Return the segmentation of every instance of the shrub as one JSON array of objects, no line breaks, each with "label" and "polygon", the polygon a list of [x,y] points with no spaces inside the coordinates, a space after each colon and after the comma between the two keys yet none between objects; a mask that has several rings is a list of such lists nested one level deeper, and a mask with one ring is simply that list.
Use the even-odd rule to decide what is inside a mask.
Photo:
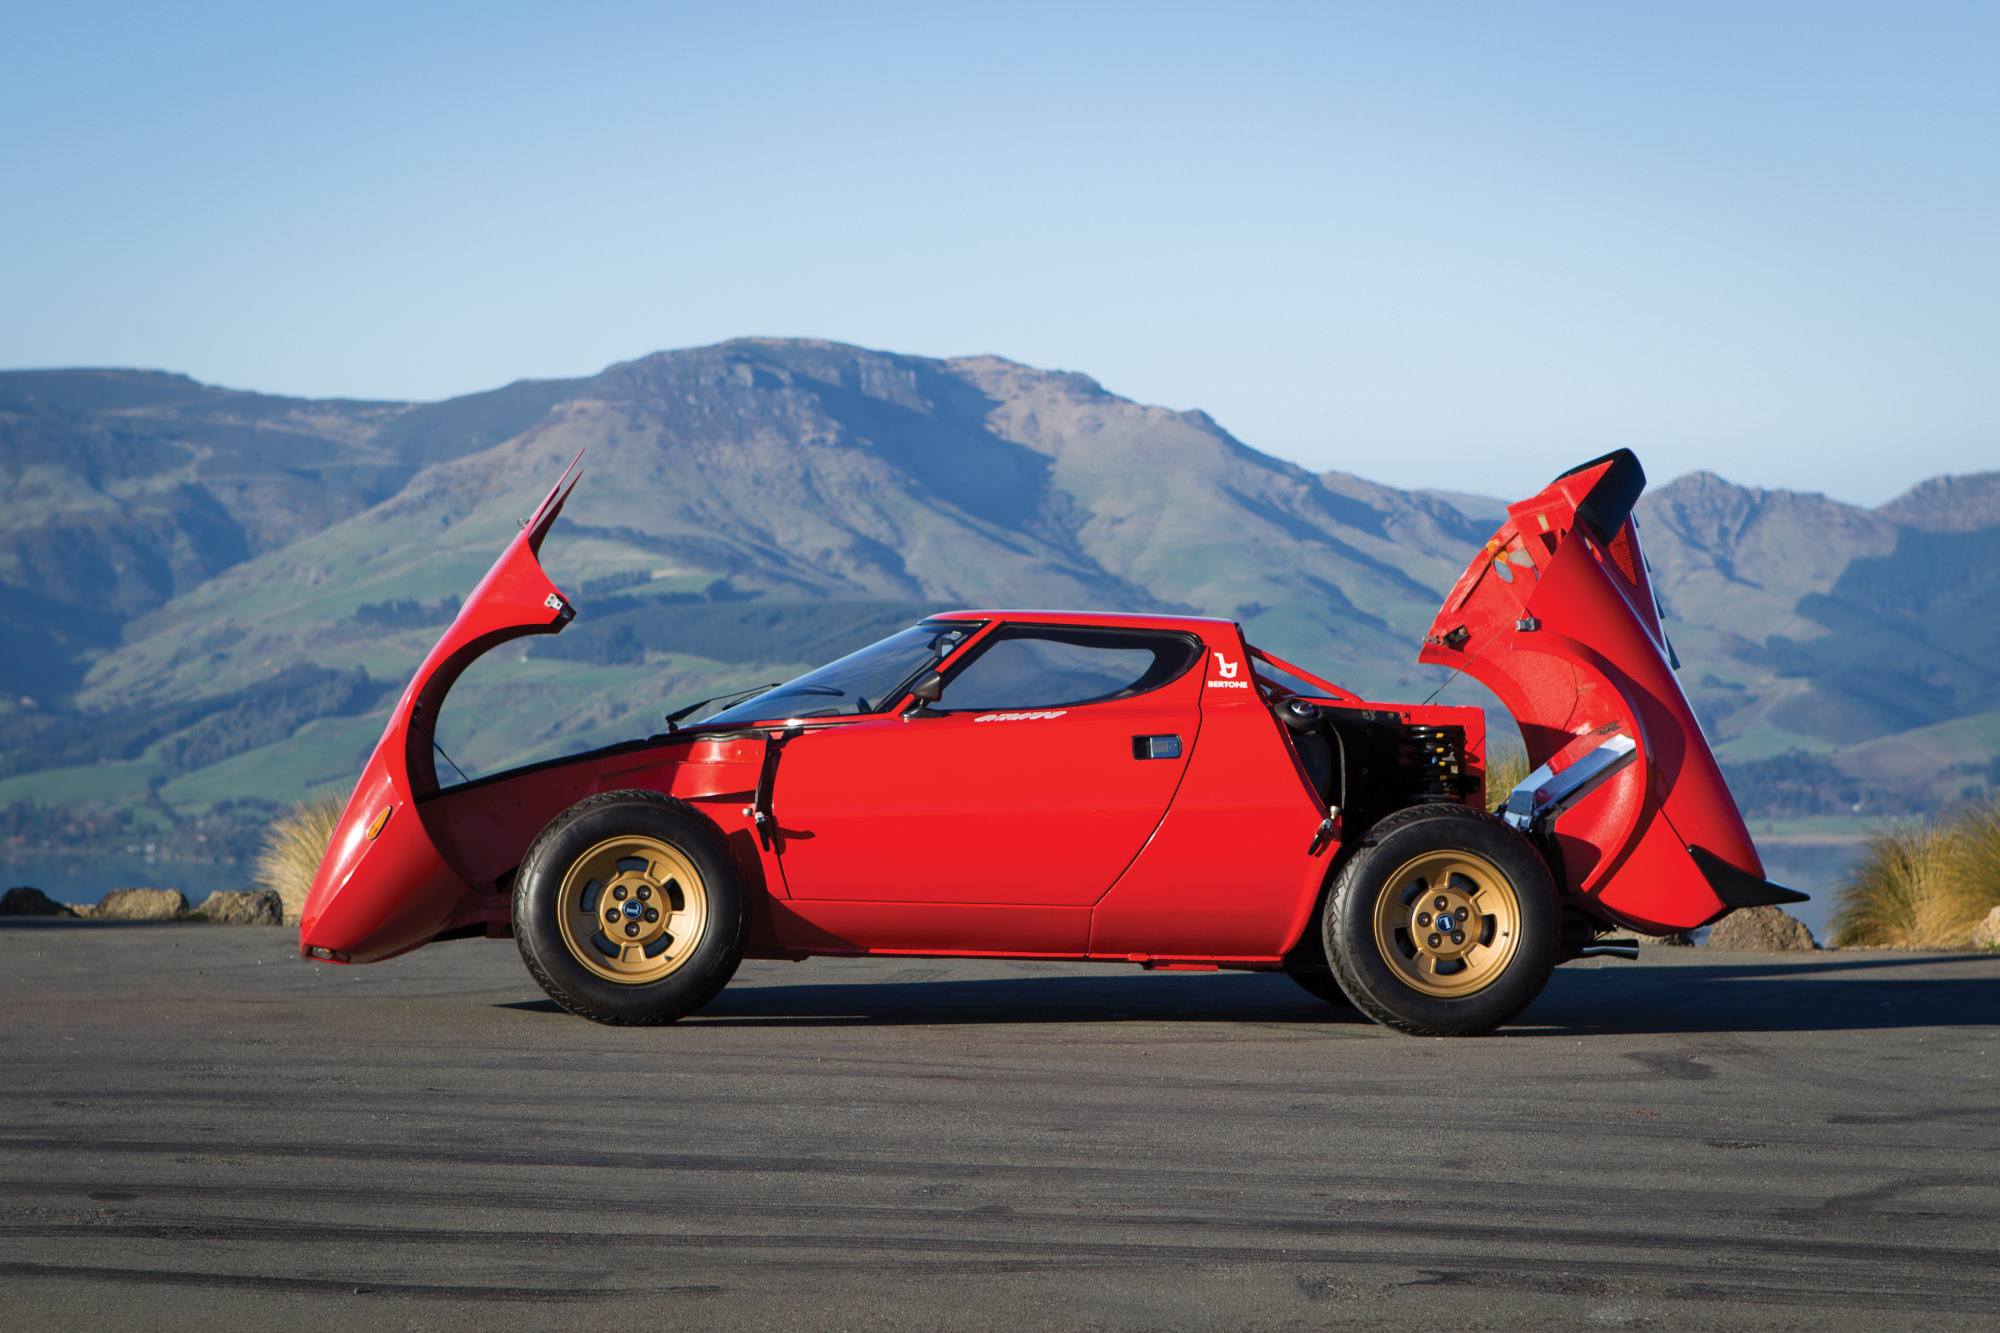
[{"label": "shrub", "polygon": [[286,924],[297,923],[314,877],[330,843],[346,800],[336,792],[323,792],[301,800],[275,818],[268,827],[254,867],[253,880],[258,886],[276,892],[282,902]]},{"label": "shrub", "polygon": [[2000,900],[2000,800],[1964,807],[1938,821],[1899,822],[1885,826],[1872,835],[1845,878],[1831,922],[1836,945],[1958,950],[1968,947],[1973,929]]}]

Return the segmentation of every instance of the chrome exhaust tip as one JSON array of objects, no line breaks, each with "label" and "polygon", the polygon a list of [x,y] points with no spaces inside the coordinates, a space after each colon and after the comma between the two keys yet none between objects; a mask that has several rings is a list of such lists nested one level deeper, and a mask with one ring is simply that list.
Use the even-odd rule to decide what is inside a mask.
[{"label": "chrome exhaust tip", "polygon": [[1639,956],[1639,942],[1633,939],[1617,939],[1600,941],[1584,947],[1578,953],[1578,958],[1613,957],[1628,960],[1637,960]]}]

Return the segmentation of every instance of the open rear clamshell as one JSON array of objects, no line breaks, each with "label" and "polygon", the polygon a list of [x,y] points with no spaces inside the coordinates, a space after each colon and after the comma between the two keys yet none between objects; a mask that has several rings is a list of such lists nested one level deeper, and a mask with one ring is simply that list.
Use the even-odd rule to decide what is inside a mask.
[{"label": "open rear clamshell", "polygon": [[574,616],[574,608],[540,568],[538,552],[575,484],[575,460],[468,597],[403,691],[342,815],[308,896],[301,920],[301,954],[341,962],[369,962],[404,952],[437,937],[466,906],[471,890],[438,852],[416,808],[418,799],[439,789],[432,738],[446,694],[472,661],[499,644],[527,635],[559,632]]},{"label": "open rear clamshell", "polygon": [[1609,919],[1653,933],[1688,929],[1710,922],[1735,907],[1801,901],[1805,896],[1767,882],[1755,847],[1678,681],[1631,510],[1646,482],[1637,457],[1622,449],[1562,475],[1537,495],[1509,507],[1507,521],[1476,556],[1448,596],[1427,638],[1420,660],[1464,670],[1490,687],[1519,723],[1534,771],[1506,800],[1508,822],[1553,843],[1565,888]]}]

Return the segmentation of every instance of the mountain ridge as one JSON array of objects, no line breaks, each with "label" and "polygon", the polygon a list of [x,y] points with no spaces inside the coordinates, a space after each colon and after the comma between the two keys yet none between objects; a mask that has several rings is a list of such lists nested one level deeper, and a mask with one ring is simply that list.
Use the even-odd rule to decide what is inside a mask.
[{"label": "mountain ridge", "polygon": [[[89,762],[52,771],[44,787],[183,807],[341,778],[373,735],[382,685],[398,683],[435,634],[422,611],[464,592],[552,478],[582,449],[587,476],[543,554],[582,612],[570,649],[513,647],[466,678],[452,710],[491,718],[452,744],[485,765],[629,734],[637,713],[790,668],[840,642],[836,623],[810,607],[849,602],[870,625],[949,604],[1192,611],[1241,619],[1254,640],[1377,696],[1429,692],[1439,678],[1412,659],[1441,595],[1493,527],[1497,499],[1387,487],[1342,470],[1318,474],[1245,445],[1207,414],[1132,403],[1080,372],[1044,371],[996,356],[921,358],[814,340],[747,339],[645,356],[575,380],[530,380],[436,404],[287,399],[203,385],[162,371],[0,372],[0,582],[11,590],[4,626],[22,650],[0,675],[9,761],[22,773],[36,745]],[[1696,707],[1727,757],[1860,752],[1904,731],[1931,738],[1941,718],[2000,710],[1983,640],[1954,626],[2000,605],[1974,568],[2000,524],[2000,473],[1927,479],[1876,511],[1695,472],[1648,491],[1636,511]],[[289,701],[282,741],[255,727],[152,734],[221,697]],[[116,744],[119,710],[153,719],[143,744]],[[735,646],[717,657],[673,628],[676,616]],[[299,666],[320,673],[274,693],[268,682]]]}]

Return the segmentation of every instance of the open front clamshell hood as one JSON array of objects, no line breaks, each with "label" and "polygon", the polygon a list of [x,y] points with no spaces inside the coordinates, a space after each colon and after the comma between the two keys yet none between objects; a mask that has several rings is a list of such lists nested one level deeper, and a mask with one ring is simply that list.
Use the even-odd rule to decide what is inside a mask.
[{"label": "open front clamshell hood", "polygon": [[574,616],[574,609],[539,566],[539,549],[578,479],[575,460],[463,604],[451,625],[424,659],[398,701],[346,807],[308,896],[301,920],[301,953],[330,961],[369,963],[421,946],[451,925],[472,891],[439,853],[416,808],[418,799],[438,790],[432,737],[445,696],[466,667],[491,648],[521,636],[559,632]]}]

